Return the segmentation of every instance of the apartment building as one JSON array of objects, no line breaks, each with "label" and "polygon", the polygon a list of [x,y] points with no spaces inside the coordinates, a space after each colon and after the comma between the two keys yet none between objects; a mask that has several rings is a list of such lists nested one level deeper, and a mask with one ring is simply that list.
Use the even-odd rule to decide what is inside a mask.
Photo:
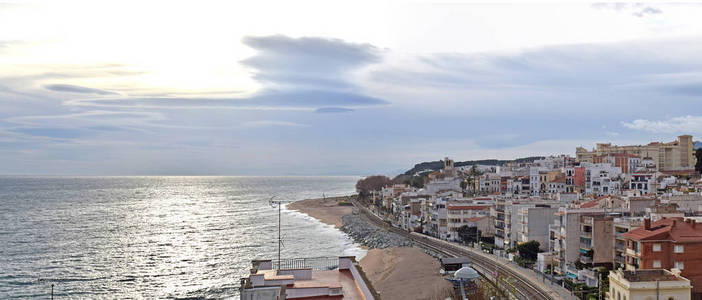
[{"label": "apartment building", "polygon": [[576,147],[576,162],[594,162],[596,156],[606,155],[619,153],[632,154],[637,156],[644,160],[648,158],[654,162],[657,171],[669,171],[693,169],[696,162],[694,154],[692,136],[688,135],[677,136],[677,140],[669,143],[653,142],[646,145],[641,145],[619,146],[608,143],[598,143],[595,149],[589,151],[582,147]]},{"label": "apartment building", "polygon": [[582,231],[583,230],[582,221],[582,216],[603,216],[607,213],[603,209],[599,208],[575,209],[562,207],[555,213],[556,217],[549,226],[549,245],[555,262],[557,266],[554,270],[558,274],[574,278],[578,278],[578,271],[574,266],[576,261],[580,261],[580,255],[585,253],[584,246],[585,242],[589,242],[589,249],[593,249],[592,236],[591,232],[584,235],[589,239],[584,241]]},{"label": "apartment building", "polygon": [[581,262],[590,266],[604,266],[610,269],[612,268],[614,259],[612,250],[614,246],[614,217],[603,215],[581,215],[580,256]]},{"label": "apartment building", "polygon": [[[492,205],[486,204],[477,205],[470,203],[453,202],[449,201],[446,205],[447,221],[447,239],[456,241],[460,240],[458,233],[459,229],[464,226],[473,226],[478,227],[476,223],[482,223],[489,222],[489,218],[490,210]],[[486,229],[484,225],[482,225],[484,231]]]},{"label": "apartment building", "polygon": [[682,275],[691,281],[693,288],[693,299],[702,299],[702,254],[702,225],[698,225],[694,219],[674,218],[665,218],[652,223],[650,219],[644,219],[643,226],[624,234],[627,242],[626,265],[626,270],[651,269],[679,269]]},{"label": "apartment building", "polygon": [[533,206],[522,207],[518,211],[517,233],[518,237],[517,244],[532,241],[538,241],[540,244],[540,250],[545,251],[549,249],[549,224],[551,224],[555,218],[555,214],[559,209],[546,204],[537,204]]},{"label": "apartment building", "polygon": [[655,193],[655,173],[639,172],[631,173],[629,184],[629,189],[637,191],[641,194],[644,195],[648,194]]},{"label": "apartment building", "polygon": [[619,176],[621,173],[621,169],[608,163],[583,163],[582,166],[585,167],[585,192],[589,194],[598,195],[596,196],[606,195],[619,194],[621,190],[621,181]]},{"label": "apartment building", "polygon": [[687,300],[691,299],[691,290],[692,288],[690,280],[681,276],[679,271],[670,271],[662,269],[655,269],[651,270],[633,270],[629,271],[619,270],[610,271],[609,276],[610,289],[607,293],[607,299],[612,300],[636,300],[640,299],[645,300]]},{"label": "apartment building", "polygon": [[641,165],[641,158],[636,155],[628,153],[609,153],[602,155],[597,155],[593,157],[593,163],[608,163],[620,168],[622,173],[628,174],[636,171]]},{"label": "apartment building", "polygon": [[627,245],[626,238],[624,238],[624,234],[643,225],[643,217],[616,217],[613,222],[613,231],[614,239],[613,256],[614,268],[624,267],[626,259],[626,251]]}]

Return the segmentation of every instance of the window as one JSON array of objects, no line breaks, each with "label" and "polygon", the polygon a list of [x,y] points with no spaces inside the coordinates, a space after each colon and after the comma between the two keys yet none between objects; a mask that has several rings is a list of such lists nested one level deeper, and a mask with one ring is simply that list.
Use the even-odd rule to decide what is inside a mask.
[{"label": "window", "polygon": [[653,263],[653,268],[661,268],[661,261],[659,260],[654,260]]},{"label": "window", "polygon": [[653,244],[653,251],[656,252],[660,252],[661,250],[661,244]]},{"label": "window", "polygon": [[681,270],[685,269],[684,268],[684,262],[675,262],[674,268]]},{"label": "window", "polygon": [[674,250],[675,253],[684,253],[684,246],[682,245],[675,245]]}]

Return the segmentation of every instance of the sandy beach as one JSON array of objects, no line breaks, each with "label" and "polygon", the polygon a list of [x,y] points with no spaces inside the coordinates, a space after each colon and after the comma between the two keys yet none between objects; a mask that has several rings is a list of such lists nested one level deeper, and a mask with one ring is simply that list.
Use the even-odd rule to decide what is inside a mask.
[{"label": "sandy beach", "polygon": [[300,211],[324,223],[332,225],[339,229],[343,225],[342,221],[342,217],[347,214],[351,214],[353,207],[349,205],[339,205],[339,201],[347,201],[349,197],[347,196],[342,196],[340,197],[331,197],[316,199],[303,200],[294,202],[287,205],[288,209]]},{"label": "sandy beach", "polygon": [[[440,264],[438,260],[425,253],[419,248],[402,247],[398,248],[374,249],[369,250],[365,257],[361,259],[360,264],[375,288],[384,300],[427,299],[442,299],[445,297],[437,297],[445,289],[451,289],[451,284],[439,275]],[[287,208],[305,213],[325,223],[339,228],[343,225],[342,216],[352,213],[352,206],[339,205],[339,201],[345,201],[349,197],[331,197],[324,199],[312,199],[299,201],[289,204]]]},{"label": "sandy beach", "polygon": [[426,254],[418,248],[404,248],[371,249],[365,257],[361,259],[360,264],[376,290],[384,300],[427,299],[444,299],[439,297],[444,289],[452,289],[452,285],[439,275],[440,264],[438,260]]}]

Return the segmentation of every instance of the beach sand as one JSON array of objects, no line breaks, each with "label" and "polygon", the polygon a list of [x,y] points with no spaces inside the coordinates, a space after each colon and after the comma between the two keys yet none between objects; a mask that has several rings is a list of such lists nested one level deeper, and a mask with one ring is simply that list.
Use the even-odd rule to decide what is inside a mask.
[{"label": "beach sand", "polygon": [[426,254],[417,248],[402,248],[371,249],[360,262],[361,266],[376,290],[383,300],[430,299],[445,299],[439,296],[446,290],[452,290],[452,284],[444,279],[439,275],[440,264],[438,260]]},{"label": "beach sand", "polygon": [[286,206],[287,209],[296,210],[306,214],[324,223],[332,225],[339,229],[343,225],[342,218],[344,215],[352,213],[353,207],[348,205],[339,205],[339,201],[347,201],[349,197],[347,196],[340,197],[330,197],[323,199],[311,199],[298,201],[291,203]]}]

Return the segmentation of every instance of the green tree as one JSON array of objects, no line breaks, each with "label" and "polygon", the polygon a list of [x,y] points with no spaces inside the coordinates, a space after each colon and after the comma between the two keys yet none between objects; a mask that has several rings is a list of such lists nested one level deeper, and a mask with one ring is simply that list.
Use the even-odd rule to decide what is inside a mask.
[{"label": "green tree", "polygon": [[462,190],[466,190],[466,189],[468,186],[468,181],[467,179],[462,181],[461,181],[460,185],[462,189]]},{"label": "green tree", "polygon": [[518,253],[519,251],[519,256],[527,260],[534,261],[536,261],[539,250],[540,243],[537,241],[533,240],[528,242],[520,244],[517,247]]},{"label": "green tree", "polygon": [[702,148],[700,148],[696,150],[695,154],[697,162],[696,161],[695,170],[698,172],[702,173]]},{"label": "green tree", "polygon": [[478,242],[480,231],[475,226],[471,227],[470,227],[466,225],[462,225],[458,230],[458,234],[460,239],[464,242]]}]

